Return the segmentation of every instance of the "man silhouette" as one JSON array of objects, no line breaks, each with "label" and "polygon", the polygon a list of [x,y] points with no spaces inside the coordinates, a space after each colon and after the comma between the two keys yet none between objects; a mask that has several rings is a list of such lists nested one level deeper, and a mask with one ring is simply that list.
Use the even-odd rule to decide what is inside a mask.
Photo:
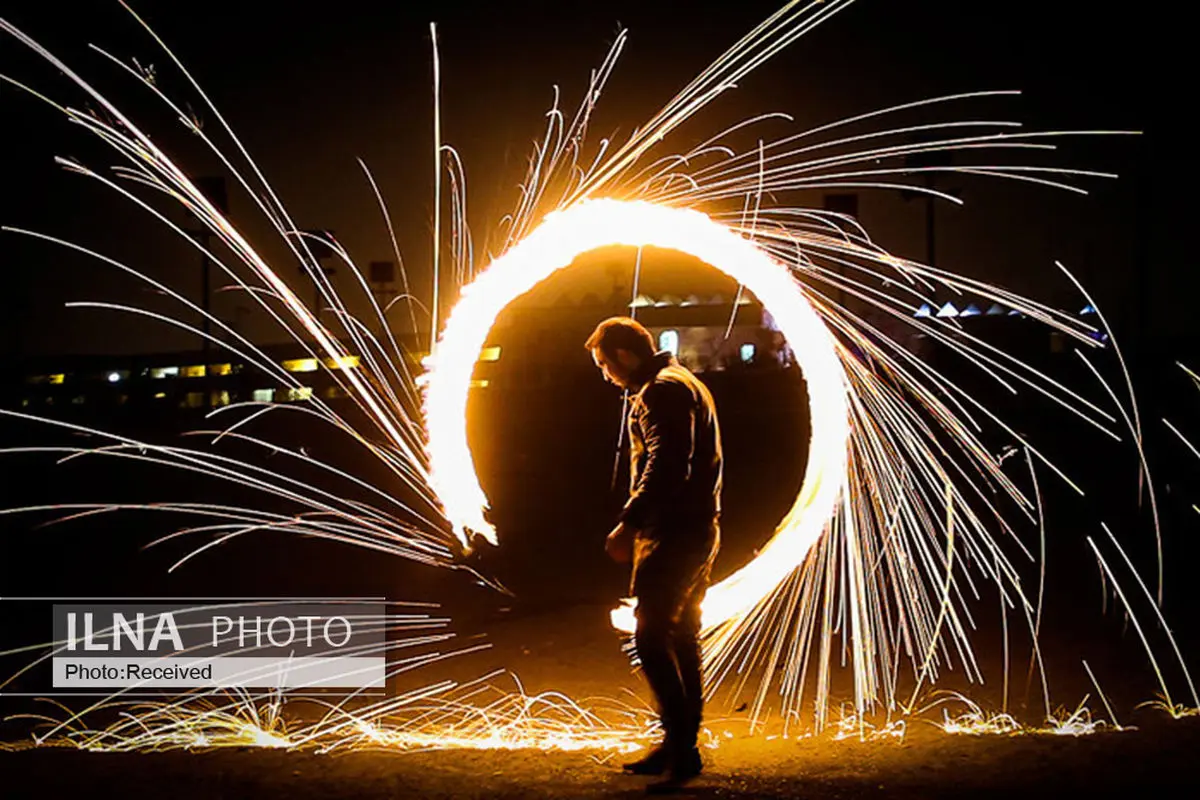
[{"label": "man silhouette", "polygon": [[652,334],[631,318],[615,317],[600,323],[585,344],[606,380],[632,393],[628,426],[631,461],[631,494],[606,542],[606,552],[620,563],[632,563],[631,593],[637,601],[635,644],[642,667],[658,705],[665,738],[643,760],[624,765],[627,772],[648,775],[669,774],[656,789],[676,788],[700,773],[702,766],[696,742],[704,708],[700,642],[700,608],[718,547],[722,460],[721,443],[715,405],[707,388],[669,352],[655,352]]}]

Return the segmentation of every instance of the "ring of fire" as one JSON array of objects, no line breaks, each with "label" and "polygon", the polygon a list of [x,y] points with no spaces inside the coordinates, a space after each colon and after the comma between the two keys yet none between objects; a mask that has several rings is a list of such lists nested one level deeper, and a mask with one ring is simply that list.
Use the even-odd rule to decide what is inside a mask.
[{"label": "ring of fire", "polygon": [[[466,405],[473,369],[498,315],[507,305],[583,253],[608,245],[651,246],[690,254],[737,280],[757,296],[776,321],[789,344],[807,381],[812,435],[803,482],[794,503],[771,538],[752,561],[708,590],[702,609],[705,630],[741,617],[769,595],[804,559],[832,520],[847,483],[847,449],[850,434],[846,376],[833,336],[789,270],[756,245],[699,211],[665,207],[643,201],[587,200],[548,215],[541,224],[462,289],[461,297],[449,316],[435,352],[426,365],[425,419],[431,483],[457,536],[466,544],[468,528],[497,544],[495,532],[484,516],[488,503],[477,477],[466,434]],[[634,621],[631,602],[613,612],[613,625],[632,632]]]}]

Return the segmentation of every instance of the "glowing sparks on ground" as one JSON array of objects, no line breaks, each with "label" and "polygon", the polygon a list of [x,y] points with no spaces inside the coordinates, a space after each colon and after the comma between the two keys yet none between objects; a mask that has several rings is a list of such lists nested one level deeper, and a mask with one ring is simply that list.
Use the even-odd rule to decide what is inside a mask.
[{"label": "glowing sparks on ground", "polygon": [[413,751],[439,749],[481,749],[630,752],[651,744],[657,734],[654,714],[644,705],[602,698],[575,700],[555,691],[528,695],[517,682],[516,691],[503,689],[486,678],[460,686],[448,681],[416,689],[373,703],[360,701],[335,704],[314,700],[285,700],[292,717],[284,719],[285,697],[265,701],[234,693],[216,692],[184,702],[112,701],[99,710],[120,712],[120,718],[102,729],[91,729],[76,721],[67,726],[52,717],[26,716],[29,720],[51,726],[52,733],[35,738],[36,742],[66,743],[84,750],[103,752],[153,751],[255,747],[333,752],[369,749]]}]

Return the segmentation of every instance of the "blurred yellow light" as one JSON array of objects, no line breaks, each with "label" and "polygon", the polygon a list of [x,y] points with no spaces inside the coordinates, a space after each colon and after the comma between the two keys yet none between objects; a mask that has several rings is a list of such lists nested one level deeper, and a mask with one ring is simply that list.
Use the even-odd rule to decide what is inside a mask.
[{"label": "blurred yellow light", "polygon": [[214,364],[208,365],[208,374],[216,376],[224,376],[232,373],[232,365],[228,363],[224,363],[222,364]]},{"label": "blurred yellow light", "polygon": [[284,360],[281,364],[285,370],[296,373],[311,372],[316,371],[319,365],[317,359],[313,358],[296,359]]},{"label": "blurred yellow light", "polygon": [[191,365],[182,367],[181,366],[180,373],[183,377],[195,378],[196,377],[205,377],[206,373],[206,365]]},{"label": "blurred yellow light", "polygon": [[361,362],[360,357],[356,355],[349,355],[332,358],[328,358],[324,360],[325,365],[331,369],[341,369],[345,370],[352,369],[359,367]]},{"label": "blurred yellow light", "polygon": [[53,384],[62,384],[65,379],[65,374],[52,374],[48,376],[48,383]]},{"label": "blurred yellow light", "polygon": [[481,352],[478,360],[482,362],[494,362],[499,360],[501,353],[501,347],[497,346],[485,347]]}]

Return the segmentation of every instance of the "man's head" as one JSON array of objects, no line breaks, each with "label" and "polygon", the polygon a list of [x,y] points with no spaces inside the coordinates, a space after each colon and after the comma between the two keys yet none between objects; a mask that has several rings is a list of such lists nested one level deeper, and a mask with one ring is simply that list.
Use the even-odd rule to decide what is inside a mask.
[{"label": "man's head", "polygon": [[626,389],[636,387],[635,377],[646,363],[652,359],[655,353],[653,337],[647,329],[630,317],[612,317],[600,323],[586,341],[585,348],[591,352],[594,362],[609,382]]}]

